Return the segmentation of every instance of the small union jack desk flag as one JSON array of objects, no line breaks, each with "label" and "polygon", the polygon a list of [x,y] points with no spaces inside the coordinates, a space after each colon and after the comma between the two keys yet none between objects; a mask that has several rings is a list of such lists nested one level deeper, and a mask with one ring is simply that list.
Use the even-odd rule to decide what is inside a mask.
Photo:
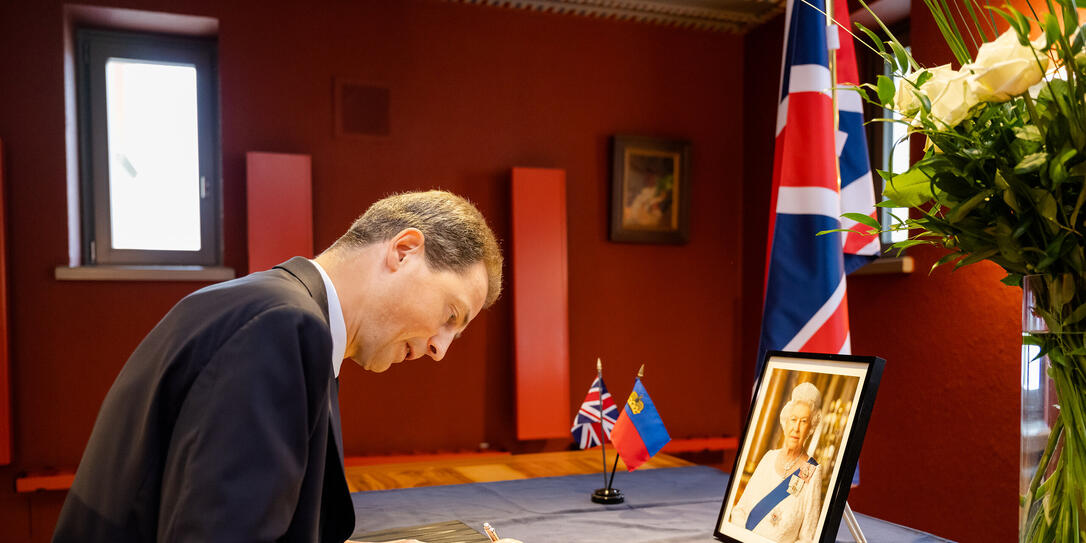
[{"label": "small union jack desk flag", "polygon": [[603,410],[602,419],[603,433],[609,438],[618,414],[618,410],[601,377],[597,377],[593,382],[577,414],[571,430],[573,438],[578,444],[580,448],[584,449],[602,444],[601,435],[601,396]]}]

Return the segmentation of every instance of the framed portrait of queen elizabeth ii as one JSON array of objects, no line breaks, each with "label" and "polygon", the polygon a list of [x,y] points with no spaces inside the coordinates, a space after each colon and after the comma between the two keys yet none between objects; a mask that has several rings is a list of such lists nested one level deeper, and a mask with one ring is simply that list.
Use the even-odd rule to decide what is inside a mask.
[{"label": "framed portrait of queen elizabeth ii", "polygon": [[874,357],[772,351],[767,354],[757,381],[751,408],[714,533],[719,540],[745,543],[799,543],[835,541],[885,361]]}]

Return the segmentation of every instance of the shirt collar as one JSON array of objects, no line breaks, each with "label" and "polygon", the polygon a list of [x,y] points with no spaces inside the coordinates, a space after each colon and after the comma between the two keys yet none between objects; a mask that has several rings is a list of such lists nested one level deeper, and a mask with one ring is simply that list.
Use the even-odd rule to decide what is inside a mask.
[{"label": "shirt collar", "polygon": [[335,377],[338,378],[341,366],[344,359],[346,344],[346,335],[345,320],[335,287],[325,270],[315,260],[309,259],[320,273],[325,287],[328,305],[329,323],[332,341],[332,365]]}]

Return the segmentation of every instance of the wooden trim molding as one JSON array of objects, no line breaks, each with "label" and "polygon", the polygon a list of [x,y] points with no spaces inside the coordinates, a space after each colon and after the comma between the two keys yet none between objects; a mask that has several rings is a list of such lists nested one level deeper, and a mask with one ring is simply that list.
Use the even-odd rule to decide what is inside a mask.
[{"label": "wooden trim molding", "polygon": [[913,272],[915,268],[914,260],[910,255],[897,258],[885,257],[874,260],[862,267],[854,271],[851,275],[870,275],[893,274],[908,274]]},{"label": "wooden trim molding", "polygon": [[564,14],[621,20],[703,30],[741,34],[784,11],[785,4],[784,0],[448,0],[454,2]]},{"label": "wooden trim molding", "polygon": [[54,272],[56,280],[71,281],[193,281],[214,282],[228,280],[236,277],[235,271],[228,267],[185,266],[132,266],[110,265],[97,265],[93,266],[57,266]]}]

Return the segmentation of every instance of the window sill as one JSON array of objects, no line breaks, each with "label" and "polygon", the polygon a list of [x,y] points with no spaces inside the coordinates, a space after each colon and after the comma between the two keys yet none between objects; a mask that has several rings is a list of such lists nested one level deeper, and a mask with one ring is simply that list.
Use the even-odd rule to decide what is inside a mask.
[{"label": "window sill", "polygon": [[231,268],[214,266],[172,266],[100,265],[98,266],[56,266],[55,271],[55,279],[63,281],[189,281],[214,282],[232,279],[236,277],[235,271]]},{"label": "window sill", "polygon": [[914,258],[908,256],[897,258],[893,258],[887,257],[879,258],[856,270],[850,275],[872,275],[895,274],[908,274],[913,272],[915,268]]}]

